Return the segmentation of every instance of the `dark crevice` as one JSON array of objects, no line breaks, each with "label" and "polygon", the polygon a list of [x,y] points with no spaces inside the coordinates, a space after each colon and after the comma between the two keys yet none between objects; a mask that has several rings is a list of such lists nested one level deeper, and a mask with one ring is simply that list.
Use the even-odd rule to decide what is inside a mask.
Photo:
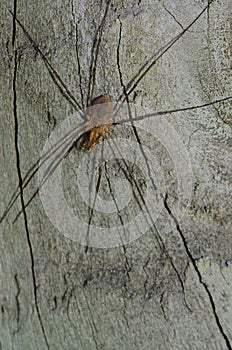
[{"label": "dark crevice", "polygon": [[17,328],[15,332],[14,333],[14,334],[18,332],[19,330],[20,313],[20,304],[19,300],[20,290],[20,286],[18,280],[17,274],[16,273],[14,277],[15,281],[17,290],[17,293],[15,297],[16,301],[17,314],[16,319]]},{"label": "dark crevice", "polygon": [[164,291],[161,295],[160,300],[159,301],[162,312],[164,316],[164,318],[167,322],[168,320],[168,318],[165,311],[163,303],[164,297]]},{"label": "dark crevice", "polygon": [[53,298],[54,307],[51,309],[51,311],[55,311],[57,308],[57,298],[56,294]]},{"label": "dark crevice", "polygon": [[31,268],[33,287],[34,300],[37,314],[39,322],[47,348],[49,350],[49,346],[45,331],[42,320],[38,304],[37,295],[37,291],[35,271],[35,264],[32,245],[29,230],[26,210],[25,207],[23,191],[23,182],[21,173],[20,162],[19,139],[18,141],[19,130],[17,110],[17,79],[18,57],[17,50],[15,50],[14,59],[14,63],[13,80],[12,84],[13,106],[13,110],[14,132],[14,141],[16,160],[16,165],[18,177],[20,192],[20,198],[22,209],[24,224],[26,235],[27,242],[29,250],[30,257],[31,263]]},{"label": "dark crevice", "polygon": [[232,348],[228,337],[224,331],[217,313],[216,306],[212,295],[207,285],[204,281],[200,272],[197,266],[196,261],[193,257],[191,252],[189,248],[188,247],[185,237],[181,229],[177,219],[172,212],[167,202],[168,197],[167,193],[164,199],[164,206],[168,213],[170,217],[171,217],[175,224],[177,232],[178,232],[183,244],[189,259],[190,260],[195,271],[198,277],[200,283],[203,287],[205,291],[208,296],[212,311],[218,328],[222,336],[223,337],[228,349],[231,350]]}]

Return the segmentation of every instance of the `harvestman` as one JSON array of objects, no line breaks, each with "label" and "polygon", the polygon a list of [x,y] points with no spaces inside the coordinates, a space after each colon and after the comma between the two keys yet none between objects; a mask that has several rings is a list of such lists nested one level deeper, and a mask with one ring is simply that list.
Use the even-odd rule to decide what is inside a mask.
[{"label": "harvestman", "polygon": [[[113,125],[128,123],[132,125],[136,137],[139,142],[138,135],[134,124],[136,121],[160,115],[160,116],[183,111],[198,109],[225,101],[230,100],[232,96],[227,97],[197,106],[180,108],[133,117],[130,111],[128,98],[135,89],[139,83],[155,64],[197,21],[207,10],[214,0],[210,0],[208,4],[191,23],[169,42],[150,58],[148,62],[143,65],[135,77],[124,87],[123,92],[117,100],[118,104],[113,108],[113,103],[111,97],[107,95],[100,96],[93,99],[94,88],[99,50],[101,42],[101,39],[111,1],[108,1],[104,15],[95,37],[93,45],[88,94],[87,95],[87,109],[85,114],[74,96],[63,81],[57,72],[52,66],[41,50],[20,21],[17,19],[15,14],[10,11],[14,19],[18,24],[35,49],[40,55],[44,63],[55,83],[62,89],[62,93],[77,110],[83,119],[83,123],[71,133],[60,140],[57,145],[41,158],[40,164],[44,162],[55,152],[61,150],[58,154],[57,161],[50,165],[38,188],[25,205],[26,208],[38,192],[40,188],[47,179],[56,168],[60,162],[73,147],[79,143],[84,148],[88,150],[94,147],[99,141],[101,137],[103,138],[110,133],[110,127]],[[0,220],[2,221],[20,195],[20,191],[24,189],[39,169],[39,161],[24,175],[22,186],[18,188],[12,197]],[[116,122],[115,117],[120,109],[123,102],[128,103],[128,112],[129,118],[117,121]],[[23,212],[20,211],[15,220]],[[99,178],[97,191],[99,189]],[[65,143],[66,147],[61,148]]]},{"label": "harvestman", "polygon": [[[117,100],[118,104],[113,108],[111,97],[107,95],[100,96],[94,99],[93,96],[97,63],[102,34],[111,1],[107,2],[106,10],[100,25],[97,31],[93,46],[93,55],[92,55],[86,113],[81,112],[81,107],[55,70],[20,21],[16,18],[16,14],[11,12],[14,20],[14,25],[18,24],[41,57],[51,76],[62,92],[69,101],[78,111],[84,122],[77,128],[63,138],[50,150],[43,156],[40,162],[44,162],[55,152],[59,152],[56,161],[50,165],[38,188],[22,209],[25,213],[25,209],[33,199],[48,178],[66,155],[72,149],[74,145],[80,144],[87,150],[93,148],[99,142],[100,138],[104,138],[110,131],[110,127],[114,125],[128,123],[132,125],[137,140],[138,136],[134,123],[139,120],[159,115],[161,116],[177,112],[198,109],[232,99],[232,96],[227,97],[197,106],[180,108],[133,117],[129,107],[129,102],[128,98],[143,78],[162,56],[185,34],[210,6],[214,0],[210,0],[208,4],[190,24],[178,35],[169,42],[161,49],[145,64],[141,68],[136,76],[124,87],[123,92]],[[13,195],[7,207],[0,220],[3,220],[19,196],[22,197],[22,193],[38,170],[40,166],[38,161],[27,173]],[[171,257],[165,248],[162,238],[159,234],[154,223],[154,227],[158,243],[168,259],[177,276],[184,294],[184,285],[180,275]],[[215,307],[212,297],[206,285],[201,281],[204,288],[209,297],[211,307],[215,316],[216,322],[229,348],[231,348],[227,335],[223,331]],[[125,100],[128,105],[128,112],[129,118],[117,121],[114,119]],[[196,264],[186,244],[184,245],[189,258],[199,278],[201,277]],[[37,303],[36,288],[34,291],[37,311],[42,329],[43,326],[39,309]],[[99,177],[95,193],[97,194],[99,189],[101,178],[101,174],[99,170]],[[31,256],[33,257],[29,235],[27,232]],[[171,214],[164,197],[164,207],[166,205],[166,210]],[[35,273],[32,265],[33,280],[35,286]],[[138,187],[135,183],[139,196],[143,199]],[[89,227],[90,227],[93,209],[90,214]],[[45,333],[44,334],[46,343],[48,344]],[[141,144],[141,151],[143,154],[143,149]],[[99,106],[103,103],[104,107]],[[82,137],[81,144],[79,142]],[[20,215],[21,211],[16,218]],[[132,177],[131,181],[134,181]]]},{"label": "harvestman", "polygon": [[[43,184],[56,168],[69,151],[76,145],[84,135],[82,146],[87,149],[93,148],[99,141],[101,137],[104,138],[110,131],[112,125],[128,123],[132,125],[137,140],[138,136],[135,126],[136,121],[159,115],[161,116],[177,112],[198,109],[232,99],[232,96],[227,97],[197,106],[180,108],[171,110],[152,113],[148,115],[142,115],[134,118],[130,111],[128,98],[143,78],[155,64],[197,21],[215,0],[210,0],[208,4],[190,24],[185,29],[162,48],[146,63],[141,68],[136,76],[124,87],[122,95],[119,96],[117,105],[113,108],[111,97],[107,95],[100,96],[94,99],[93,96],[98,56],[102,33],[104,28],[105,22],[111,1],[107,1],[106,10],[100,25],[97,31],[93,46],[87,101],[86,105],[89,106],[84,114],[81,111],[82,108],[62,80],[25,28],[16,17],[16,13],[11,13],[13,17],[15,26],[17,22],[35,49],[40,55],[54,82],[58,85],[62,92],[69,101],[78,111],[82,117],[83,123],[69,134],[64,137],[35,164],[26,174],[19,185],[16,191],[12,196],[10,201],[0,220],[2,222],[19,196],[23,196],[23,191],[37,172],[41,163],[45,162],[54,152],[58,153],[57,160],[50,165],[38,188],[25,205],[22,205],[22,211],[17,215],[16,219],[26,208],[36,195]],[[186,252],[208,296],[215,318],[217,325],[221,332],[229,348],[231,348],[230,343],[227,336],[224,332],[215,308],[214,302],[206,284],[202,281],[200,273],[179,228],[177,229],[185,246]],[[170,263],[177,276],[184,294],[184,284],[178,271],[171,257],[165,248],[162,238],[159,233],[154,224],[154,229],[160,246]],[[117,121],[114,119],[125,100],[128,105],[128,112],[129,118]],[[43,330],[45,341],[48,344],[41,317],[37,301],[36,287],[34,289],[34,294],[37,312],[41,326]],[[31,257],[33,263],[33,253],[28,231],[27,236]],[[96,196],[100,185],[101,173],[99,170],[99,177],[96,189]],[[34,266],[32,262],[32,271],[34,286],[36,285]],[[166,203],[164,197],[164,205],[170,216],[173,216]],[[143,199],[138,187],[135,183],[139,196]],[[92,209],[89,222],[90,226],[93,211]],[[62,148],[65,143],[66,147]],[[143,149],[141,145],[141,153]],[[131,181],[135,181],[132,177]],[[103,104],[104,107],[99,106]]]}]

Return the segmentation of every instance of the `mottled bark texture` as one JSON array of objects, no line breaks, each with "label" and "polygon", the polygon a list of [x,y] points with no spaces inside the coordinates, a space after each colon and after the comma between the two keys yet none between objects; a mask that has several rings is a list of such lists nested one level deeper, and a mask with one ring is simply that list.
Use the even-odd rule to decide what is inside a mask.
[{"label": "mottled bark texture", "polygon": [[[38,195],[27,205],[38,184],[36,173],[24,189],[24,177],[39,158],[47,138],[58,126],[79,107],[85,107],[91,98],[103,94],[110,95],[114,101],[125,91],[130,91],[129,81],[137,75],[144,64],[149,64],[162,47],[164,53],[124,100],[137,105],[144,113],[200,106],[232,95],[231,53],[232,47],[232,0],[216,0],[202,13],[209,2],[202,0],[159,0],[134,1],[112,0],[109,5],[103,0],[11,1],[2,0],[0,8],[1,51],[0,55],[1,92],[0,99],[1,171],[0,194],[1,198],[0,215],[4,216],[0,228],[1,241],[0,268],[0,350],[37,349],[99,349],[188,349],[195,350],[232,348],[232,307],[231,178],[232,163],[231,150],[231,100],[205,106],[162,115],[166,128],[159,137],[139,128],[137,123],[111,127],[112,141],[120,137],[139,146],[141,161],[136,162],[136,155],[106,162],[102,157],[101,171],[93,164],[94,149],[87,152],[87,170],[99,187],[98,197],[115,205],[115,213],[101,213],[99,209],[90,210],[83,200],[77,187],[76,168],[84,152],[74,148],[65,159],[62,171],[67,202],[82,220],[93,227],[122,226],[133,219],[143,207],[148,191],[158,198],[161,212],[156,221],[154,211],[143,211],[150,223],[145,233],[138,220],[133,232],[138,238],[113,248],[106,244],[106,248],[89,247],[67,238],[49,220]],[[149,149],[158,167],[150,168],[147,179],[138,165],[146,158],[142,147]],[[5,216],[5,211],[19,183],[18,198]],[[133,196],[125,209],[119,199],[127,192]],[[32,43],[15,19],[20,20],[37,45]],[[179,181],[190,191],[190,196],[178,192]],[[165,45],[181,33],[180,38],[165,52]],[[174,214],[177,201],[183,214],[181,220]],[[191,164],[191,179],[185,178],[185,171]],[[152,117],[143,120],[145,126],[156,119]],[[110,147],[106,137],[104,144],[104,153]],[[202,11],[201,15],[189,29],[185,30]],[[144,169],[149,168],[150,160],[146,159]]]}]

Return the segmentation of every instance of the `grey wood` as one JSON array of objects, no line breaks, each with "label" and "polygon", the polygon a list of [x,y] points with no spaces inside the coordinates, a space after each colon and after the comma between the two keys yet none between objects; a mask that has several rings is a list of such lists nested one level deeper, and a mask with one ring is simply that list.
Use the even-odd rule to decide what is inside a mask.
[{"label": "grey wood", "polygon": [[[104,139],[104,153],[110,150],[108,140],[115,140],[129,167],[121,160],[121,166],[129,175],[130,183],[116,161],[108,161],[102,168],[102,177],[98,197],[115,206],[114,214],[95,210],[91,222],[91,243],[88,249],[78,241],[87,234],[77,227],[78,238],[69,239],[67,233],[52,224],[38,194],[22,212],[22,203],[26,204],[38,187],[37,174],[32,178],[3,219],[0,226],[1,247],[0,262],[0,350],[18,349],[193,349],[232,349],[231,226],[231,100],[202,107],[151,117],[135,123],[142,146],[150,151],[153,160],[144,163],[143,154],[130,123],[111,127],[111,137]],[[232,95],[231,52],[232,46],[231,19],[232,1],[215,1],[202,13],[208,1],[123,1],[111,1],[103,29],[96,68],[94,95],[109,94],[115,102],[128,84],[150,58],[182,31],[182,36],[157,62],[141,80],[129,97],[131,109],[136,106],[138,114],[200,106]],[[3,0],[0,7],[1,35],[0,67],[1,81],[0,99],[1,113],[0,123],[1,151],[0,217],[2,217],[20,180],[40,158],[47,138],[57,130],[64,132],[62,123],[76,113],[75,107],[64,96],[65,87],[59,88],[52,78],[41,55],[9,12],[13,5]],[[15,0],[16,15],[81,106],[86,106],[93,42],[107,6],[105,1],[25,1]],[[64,159],[62,172],[65,197],[68,204],[87,226],[91,214],[78,189],[77,183],[87,185],[89,175],[97,182],[98,172],[92,161],[101,153],[102,141],[97,147],[87,152],[76,148]],[[125,245],[119,241],[119,227],[102,242],[97,229],[123,225]],[[158,204],[148,214],[143,202],[148,197]],[[69,225],[64,208],[59,212],[51,208],[50,215],[61,216],[64,223]],[[136,143],[140,151],[134,153],[120,141],[120,136],[129,144]],[[80,178],[76,171],[78,164],[86,164],[86,177]],[[137,239],[128,238],[127,221],[134,224],[133,233]],[[183,31],[202,11],[200,18],[187,31]],[[142,207],[145,221],[135,220]],[[127,208],[119,198],[127,199],[128,195],[132,196]],[[120,114],[117,120],[128,117],[126,112]],[[162,209],[156,221],[155,213],[158,209]],[[150,164],[150,178],[147,168]],[[152,178],[157,189],[150,182]],[[130,179],[131,173],[136,182]],[[133,190],[137,193],[135,201]]]}]

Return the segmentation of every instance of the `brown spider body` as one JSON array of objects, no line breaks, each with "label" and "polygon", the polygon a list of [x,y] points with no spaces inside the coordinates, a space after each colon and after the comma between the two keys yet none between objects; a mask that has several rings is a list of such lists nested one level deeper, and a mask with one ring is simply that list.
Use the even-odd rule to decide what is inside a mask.
[{"label": "brown spider body", "polygon": [[87,108],[85,116],[86,120],[85,124],[85,128],[86,132],[82,143],[82,147],[88,150],[94,147],[99,141],[101,137],[104,138],[110,131],[110,127],[112,124],[114,115],[113,114],[113,103],[111,97],[107,95],[102,95],[92,100],[91,105]]}]

